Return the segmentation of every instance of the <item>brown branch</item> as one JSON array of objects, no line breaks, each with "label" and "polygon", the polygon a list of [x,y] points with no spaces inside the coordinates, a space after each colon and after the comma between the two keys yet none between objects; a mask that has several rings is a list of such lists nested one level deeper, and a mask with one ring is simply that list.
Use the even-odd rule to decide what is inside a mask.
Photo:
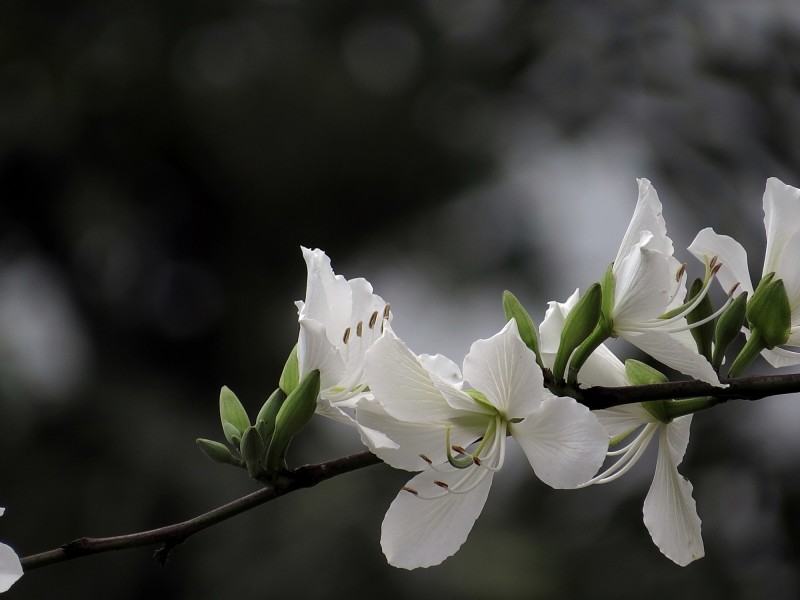
[{"label": "brown branch", "polygon": [[154,544],[163,543],[163,547],[156,551],[155,558],[163,564],[166,560],[170,550],[191,536],[209,527],[296,490],[311,487],[336,476],[382,462],[375,455],[366,451],[323,463],[302,466],[279,474],[275,481],[267,484],[262,489],[186,521],[147,531],[118,536],[98,538],[79,538],[54,549],[22,558],[21,562],[25,572],[38,568],[94,554]]},{"label": "brown branch", "polygon": [[598,387],[582,388],[552,381],[552,376],[544,381],[552,392],[558,395],[572,397],[592,410],[608,408],[620,405],[648,401],[700,397],[712,397],[717,399],[720,403],[736,399],[757,400],[768,396],[800,392],[800,374],[743,377],[732,379],[720,379],[727,387],[721,388],[696,380],[679,381],[647,385],[615,387]]}]

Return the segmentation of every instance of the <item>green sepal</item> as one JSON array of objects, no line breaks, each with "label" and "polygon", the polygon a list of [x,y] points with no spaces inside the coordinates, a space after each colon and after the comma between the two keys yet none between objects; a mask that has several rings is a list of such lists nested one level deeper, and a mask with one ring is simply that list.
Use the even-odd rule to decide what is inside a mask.
[{"label": "green sepal", "polygon": [[279,387],[269,397],[260,410],[257,416],[255,425],[266,445],[268,443],[274,431],[276,418],[280,408],[287,396]]},{"label": "green sepal", "polygon": [[[631,385],[648,385],[668,382],[668,378],[662,373],[656,369],[646,364],[634,359],[626,359],[625,364],[626,374]],[[669,423],[671,419],[669,418],[668,409],[664,406],[670,401],[666,400],[654,400],[640,403],[646,410],[657,419],[664,423]]]},{"label": "green sepal", "polygon": [[308,424],[315,412],[317,399],[320,388],[320,370],[313,370],[304,376],[296,387],[286,398],[277,413],[275,421],[275,428],[267,451],[266,468],[268,472],[276,472],[282,468],[284,456],[293,437]]},{"label": "green sepal", "polygon": [[285,364],[279,380],[279,387],[287,396],[292,393],[299,383],[299,364],[297,352],[297,345],[295,345],[292,350]]},{"label": "green sepal", "polygon": [[250,425],[249,417],[241,403],[237,397],[226,385],[221,388],[219,404],[221,422],[226,439],[233,444],[237,445],[233,440],[234,435],[240,439],[244,432]]},{"label": "green sepal", "polygon": [[[703,324],[692,328],[690,332],[695,341],[699,353],[711,362],[712,356],[712,342],[714,337],[715,329],[713,319]],[[693,324],[709,317],[713,314],[714,308],[708,295],[706,294],[697,306],[688,314],[686,318],[689,325]],[[702,279],[698,278],[693,281],[689,291],[689,296],[693,301],[699,294],[703,292],[705,285]]]},{"label": "green sepal", "polygon": [[471,397],[477,402],[482,405],[495,411],[497,410],[483,393],[477,390],[473,389],[464,389],[463,391]]},{"label": "green sepal", "polygon": [[234,456],[226,445],[215,441],[202,438],[198,438],[196,442],[201,451],[209,458],[215,462],[225,464],[229,464],[241,467],[245,465],[242,460]]},{"label": "green sepal", "polygon": [[782,279],[775,279],[775,273],[770,273],[761,280],[746,308],[746,317],[751,329],[759,332],[766,348],[770,349],[787,342],[791,329],[791,309],[789,299]]},{"label": "green sepal", "polygon": [[573,353],[592,333],[595,329],[601,316],[602,290],[598,282],[589,287],[566,317],[561,334],[559,346],[552,371],[556,380],[562,380],[569,360]]},{"label": "green sepal", "polygon": [[508,320],[515,319],[520,337],[530,350],[534,352],[536,361],[540,368],[544,368],[543,363],[541,359],[536,329],[530,316],[513,293],[507,290],[503,292],[502,301],[505,318]]},{"label": "green sepal", "polygon": [[251,477],[256,478],[262,472],[262,468],[265,451],[265,443],[256,427],[251,426],[246,429],[243,435],[241,442],[241,453],[247,467],[248,473]]},{"label": "green sepal", "polygon": [[716,324],[714,335],[714,348],[711,363],[713,368],[718,371],[721,366],[728,348],[740,333],[745,321],[745,312],[748,296],[748,292],[743,292],[732,301],[719,317]]}]

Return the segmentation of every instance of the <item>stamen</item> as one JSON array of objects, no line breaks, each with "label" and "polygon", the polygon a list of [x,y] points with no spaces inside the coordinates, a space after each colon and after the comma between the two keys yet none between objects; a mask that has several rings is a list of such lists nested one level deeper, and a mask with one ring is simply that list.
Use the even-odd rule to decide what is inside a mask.
[{"label": "stamen", "polygon": [[455,451],[461,454],[465,455],[467,454],[466,450],[462,447],[458,445],[452,445],[451,448]]},{"label": "stamen", "polygon": [[680,267],[676,273],[676,282],[680,282],[680,281],[685,273],[687,268],[687,264],[683,263]]},{"label": "stamen", "polygon": [[360,321],[359,322],[356,329],[356,333],[358,337],[361,337],[363,332],[363,323],[364,322]]},{"label": "stamen", "polygon": [[450,486],[446,483],[442,481],[438,480],[434,480],[433,483],[438,486],[448,491]]},{"label": "stamen", "polygon": [[390,304],[387,303],[384,308],[383,313],[383,319],[388,319],[390,315]]},{"label": "stamen", "polygon": [[481,460],[477,455],[473,455],[472,457],[473,461],[476,466],[480,466],[482,465],[482,461]]},{"label": "stamen", "polygon": [[626,452],[616,462],[603,472],[578,487],[581,488],[593,484],[603,484],[612,482],[626,473],[633,467],[645,451],[658,427],[657,423],[648,423],[639,435],[626,448]]},{"label": "stamen", "polygon": [[369,325],[368,325],[370,329],[373,329],[377,321],[378,314],[378,310],[372,313],[372,314],[369,321]]},{"label": "stamen", "polygon": [[424,454],[421,453],[420,452],[419,457],[429,465],[431,465],[433,464],[431,459]]},{"label": "stamen", "polygon": [[350,335],[351,331],[351,327],[347,327],[344,333],[343,339],[343,343],[347,345]]},{"label": "stamen", "polygon": [[402,487],[402,490],[410,493],[416,496],[420,495],[418,494],[420,493],[416,490],[407,486],[403,486],[405,487]]}]

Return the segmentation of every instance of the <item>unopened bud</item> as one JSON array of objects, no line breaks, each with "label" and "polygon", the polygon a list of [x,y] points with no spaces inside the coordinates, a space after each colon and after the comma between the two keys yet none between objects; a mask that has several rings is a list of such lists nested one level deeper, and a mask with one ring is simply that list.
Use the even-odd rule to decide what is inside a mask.
[{"label": "unopened bud", "polygon": [[256,418],[256,426],[265,444],[269,445],[269,441],[274,431],[277,414],[280,408],[287,396],[279,387],[269,397],[260,410]]},{"label": "unopened bud", "polygon": [[[601,314],[602,291],[599,283],[595,283],[586,291],[566,317],[561,334],[560,341],[553,368],[553,375],[558,381],[563,379],[567,364],[575,349],[583,343],[595,329],[600,318]],[[581,365],[577,365],[578,370]]]},{"label": "unopened bud", "polygon": [[746,308],[746,317],[752,331],[760,336],[766,349],[771,349],[786,342],[789,338],[791,327],[791,310],[788,296],[782,279],[775,279],[775,273],[770,273],[761,280]]},{"label": "unopened bud", "polygon": [[741,331],[745,320],[745,312],[748,296],[748,292],[743,292],[732,301],[719,317],[717,321],[714,336],[714,349],[711,363],[715,370],[719,370],[721,366],[728,348]]},{"label": "unopened bud", "polygon": [[[710,361],[712,357],[712,342],[715,330],[713,319],[703,324],[690,329],[690,332],[694,339],[699,353]],[[687,316],[687,323],[690,325],[707,318],[713,314],[714,308],[708,295],[706,294],[697,306]],[[695,279],[690,288],[689,297],[693,299],[702,292],[704,285],[704,281],[699,278]]]},{"label": "unopened bud", "polygon": [[294,390],[289,394],[276,415],[274,432],[267,452],[266,467],[269,472],[277,472],[281,467],[283,458],[293,437],[308,424],[315,412],[317,399],[320,388],[320,370],[313,370],[304,376]]},{"label": "unopened bud", "polygon": [[530,316],[513,293],[507,290],[503,292],[503,306],[505,318],[508,320],[515,319],[520,337],[530,350],[534,352],[537,363],[541,368],[543,365],[540,355],[538,340],[536,329]]},{"label": "unopened bud", "polygon": [[265,450],[265,443],[257,429],[251,425],[244,433],[241,441],[240,450],[247,467],[248,473],[251,477],[255,478],[261,473]]},{"label": "unopened bud", "polygon": [[[632,359],[627,359],[625,363],[626,374],[631,385],[648,385],[668,382],[668,378],[658,370],[642,362]],[[655,400],[651,401],[642,402],[642,406],[652,415],[661,422],[666,423],[671,422],[664,404],[670,401],[664,400]]]},{"label": "unopened bud", "polygon": [[[219,404],[220,406],[220,415],[223,431],[229,442],[238,447],[238,443],[241,439],[244,432],[250,425],[249,418],[243,406],[237,397],[226,385],[221,388]],[[235,443],[234,438],[239,438]]]},{"label": "unopened bud", "polygon": [[237,466],[243,466],[241,459],[234,457],[228,447],[221,443],[209,439],[198,438],[196,442],[201,451],[209,458],[214,461],[219,463],[236,465]]},{"label": "unopened bud", "polygon": [[297,386],[299,382],[299,365],[297,353],[297,345],[295,345],[292,350],[285,364],[279,380],[279,388],[288,396]]}]

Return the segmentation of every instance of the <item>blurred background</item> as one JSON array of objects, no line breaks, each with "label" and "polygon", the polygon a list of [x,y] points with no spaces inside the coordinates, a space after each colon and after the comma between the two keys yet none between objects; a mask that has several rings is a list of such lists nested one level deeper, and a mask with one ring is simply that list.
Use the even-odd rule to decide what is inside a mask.
[{"label": "blurred background", "polygon": [[[460,363],[473,340],[492,336],[502,326],[501,291],[510,288],[540,322],[547,304],[599,279],[615,253],[636,202],[636,177],[649,177],[659,192],[677,255],[699,276],[700,268],[683,248],[707,225],[742,242],[759,272],[764,249],[761,197],[768,175],[800,186],[800,13],[794,0],[678,2],[473,0],[331,1],[274,0],[33,3],[7,0],[0,4],[0,482],[0,538],[25,556],[79,537],[128,533],[183,520],[257,489],[241,471],[210,463],[195,447],[195,437],[222,439],[216,410],[219,387],[228,384],[254,413],[272,390],[298,332],[293,301],[304,296],[306,274],[299,245],[326,249],[338,274],[366,277],[393,308],[395,329],[416,352],[441,352]],[[661,556],[642,523],[641,508],[654,469],[654,454],[613,485],[570,492],[554,491],[537,482],[519,454],[496,480],[487,505],[463,549],[439,567],[407,573],[387,566],[379,548],[380,519],[408,475],[377,465],[278,500],[197,535],[174,550],[166,567],[158,567],[147,548],[87,558],[32,572],[17,583],[7,598],[487,598],[797,598],[800,593],[800,398],[786,397],[732,404],[697,415],[682,471],[693,483],[708,556],[683,569]],[[292,446],[292,463],[331,459],[361,448],[352,430],[319,418]]]}]

